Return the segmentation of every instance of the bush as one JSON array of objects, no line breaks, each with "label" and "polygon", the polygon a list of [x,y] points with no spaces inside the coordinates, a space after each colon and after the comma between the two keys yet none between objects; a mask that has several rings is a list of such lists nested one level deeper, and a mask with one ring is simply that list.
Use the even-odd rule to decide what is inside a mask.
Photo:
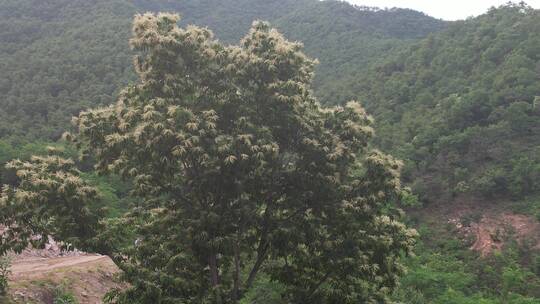
[{"label": "bush", "polygon": [[54,291],[54,297],[53,304],[78,304],[77,300],[72,293],[67,291],[65,288],[61,287],[57,287]]}]

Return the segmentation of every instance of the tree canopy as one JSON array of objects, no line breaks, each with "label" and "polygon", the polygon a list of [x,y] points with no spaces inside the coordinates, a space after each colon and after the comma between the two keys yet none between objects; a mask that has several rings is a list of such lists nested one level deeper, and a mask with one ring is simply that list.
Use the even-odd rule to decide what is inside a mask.
[{"label": "tree canopy", "polygon": [[[98,172],[118,174],[134,183],[133,193],[141,202],[126,216],[138,241],[122,249],[112,246],[106,236],[111,226],[87,219],[99,219],[98,213],[88,208],[96,197],[95,190],[76,178],[76,172],[70,169],[72,162],[54,158],[33,158],[28,162],[12,163],[21,181],[18,186],[4,188],[1,209],[14,211],[3,213],[10,232],[24,227],[28,216],[39,234],[47,225],[40,220],[44,214],[64,225],[54,225],[59,232],[50,235],[71,243],[73,234],[90,242],[84,246],[112,255],[122,270],[122,277],[131,287],[111,292],[109,300],[115,303],[237,303],[253,286],[254,282],[264,276],[283,286],[280,297],[289,303],[330,303],[387,302],[402,272],[401,256],[412,249],[416,233],[400,222],[401,213],[395,206],[403,198],[399,177],[400,162],[369,147],[373,135],[372,120],[358,103],[350,101],[345,107],[324,108],[315,99],[310,88],[315,62],[302,53],[302,44],[289,42],[265,22],[256,22],[238,46],[225,46],[215,40],[209,30],[194,26],[178,27],[178,16],[167,14],[136,16],[130,43],[137,54],[134,65],[140,81],[121,91],[116,105],[83,112],[74,121],[78,132],[65,136],[76,143],[85,156],[93,156]],[[97,227],[79,233],[70,226],[74,222],[92,222]],[[74,207],[74,212],[54,208],[55,204]],[[44,187],[37,196],[28,193],[35,187]],[[44,208],[36,208],[33,202],[41,203]]]}]

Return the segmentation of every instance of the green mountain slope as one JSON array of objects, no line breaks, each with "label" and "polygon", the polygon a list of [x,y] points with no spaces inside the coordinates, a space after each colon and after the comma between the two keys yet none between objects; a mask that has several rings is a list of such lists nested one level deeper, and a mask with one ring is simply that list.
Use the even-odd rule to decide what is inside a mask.
[{"label": "green mountain slope", "polygon": [[215,31],[217,38],[231,42],[239,40],[255,19],[265,19],[270,21],[291,39],[305,41],[308,55],[319,58],[322,63],[317,72],[316,90],[318,95],[337,103],[344,100],[333,88],[345,78],[365,69],[368,63],[443,27],[446,23],[409,10],[382,11],[361,9],[341,2],[308,0],[274,0],[270,1],[256,0],[207,0],[197,1],[137,0],[133,1],[121,0],[60,0],[56,1],[20,0],[0,0],[0,67],[5,75],[0,80],[0,137],[56,140],[69,125],[70,117],[87,107],[113,102],[118,89],[133,78],[130,53],[128,43],[131,19],[134,14],[149,11],[167,11],[180,12],[185,17],[182,23],[204,25]]},{"label": "green mountain slope", "polygon": [[0,2],[0,67],[3,75],[0,79],[0,138],[11,135],[26,136],[32,138],[53,139],[58,138],[67,126],[71,116],[92,105],[109,103],[113,100],[118,87],[129,80],[132,74],[130,65],[131,59],[127,42],[134,7],[123,1],[82,1],[60,0],[56,1],[9,0]]},{"label": "green mountain slope", "polygon": [[417,41],[431,33],[439,31],[447,26],[447,22],[435,19],[417,11],[401,9],[382,10],[375,8],[352,6],[346,2],[336,1],[288,0],[277,1],[255,0],[204,0],[195,4],[190,0],[172,1],[159,1],[137,0],[135,2],[139,10],[182,12],[184,24],[194,24],[206,26],[213,30],[218,38],[233,43],[239,39],[255,19],[268,20],[291,40],[301,41],[305,46],[307,54],[320,60],[315,79],[315,91],[322,101],[334,103],[343,103],[355,97],[350,94],[345,96],[342,84],[345,80],[362,74],[368,66],[392,53],[396,50]]},{"label": "green mountain slope", "polygon": [[519,199],[540,191],[540,68],[540,12],[521,5],[509,5],[474,19],[455,23],[443,32],[433,35],[374,68],[359,81],[355,79],[350,82],[349,90],[360,93],[361,99],[377,119],[380,145],[408,161],[409,168],[407,177],[420,193],[433,200],[450,199],[463,194],[489,200]]},{"label": "green mountain slope", "polygon": [[427,16],[420,12],[404,9],[381,10],[364,7],[352,7],[344,2],[325,1],[321,2],[313,2],[309,5],[288,14],[275,21],[276,26],[289,37],[303,42],[309,55],[320,59],[320,64],[317,70],[315,81],[315,89],[322,102],[342,104],[357,97],[353,94],[345,94],[346,90],[344,86],[347,79],[355,79],[366,72],[367,68],[371,65],[400,49],[416,42],[430,33],[439,31],[446,27],[447,23]]}]

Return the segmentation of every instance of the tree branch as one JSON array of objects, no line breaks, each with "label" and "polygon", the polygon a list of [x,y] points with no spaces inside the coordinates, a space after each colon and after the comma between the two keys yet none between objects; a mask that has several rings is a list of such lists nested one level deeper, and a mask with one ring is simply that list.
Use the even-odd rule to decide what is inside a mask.
[{"label": "tree branch", "polygon": [[271,206],[269,205],[265,212],[262,231],[257,252],[257,257],[254,265],[251,270],[247,280],[245,284],[247,290],[251,287],[262,264],[266,258],[267,252],[269,247],[268,240],[269,229],[270,223],[269,223],[272,210]]},{"label": "tree branch", "polygon": [[328,272],[312,289],[309,293],[307,297],[308,299],[311,298],[324,282],[330,277],[331,273],[332,272]]}]

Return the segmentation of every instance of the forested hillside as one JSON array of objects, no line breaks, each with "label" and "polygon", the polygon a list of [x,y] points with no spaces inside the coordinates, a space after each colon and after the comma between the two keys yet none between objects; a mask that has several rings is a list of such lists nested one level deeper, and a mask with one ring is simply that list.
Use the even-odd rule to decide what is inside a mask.
[{"label": "forested hillside", "polygon": [[322,101],[346,102],[349,96],[343,95],[343,84],[347,79],[358,77],[370,65],[396,50],[446,27],[448,23],[425,15],[417,11],[396,8],[388,10],[366,7],[357,7],[341,1],[284,0],[280,1],[248,0],[206,0],[195,3],[189,0],[173,1],[160,1],[136,0],[137,7],[152,11],[180,11],[184,17],[183,24],[195,24],[210,27],[219,39],[232,43],[241,38],[242,33],[257,19],[269,21],[290,39],[300,41],[305,45],[307,54],[319,59],[320,63],[317,69],[314,86],[315,91]]},{"label": "forested hillside", "polygon": [[[380,11],[356,8],[345,3],[329,1],[321,2],[312,0],[294,1],[219,1],[215,0],[195,1],[184,1],[70,0],[48,1],[26,0],[6,0],[0,2],[0,66],[5,76],[0,79],[0,138],[57,140],[69,124],[70,117],[88,107],[112,103],[119,88],[134,78],[128,41],[130,34],[130,20],[135,13],[149,11],[169,11],[180,12],[184,17],[182,24],[194,24],[207,26],[215,32],[217,38],[228,43],[237,42],[255,19],[269,20],[291,40],[302,40],[306,45],[306,52],[322,62],[318,70],[315,89],[319,95],[329,97],[336,91],[332,88],[347,75],[352,75],[366,68],[370,60],[380,59],[393,49],[407,44],[445,26],[443,22],[409,10]],[[339,96],[332,96],[331,100],[339,100]]]},{"label": "forested hillside", "polygon": [[49,140],[57,140],[67,126],[71,116],[93,105],[111,103],[119,87],[127,82],[133,74],[130,64],[131,58],[127,44],[134,7],[123,1],[80,1],[62,0],[58,1],[8,0],[0,2],[0,66],[3,75],[0,79],[0,138],[10,137]]},{"label": "forested hillside", "polygon": [[540,12],[523,5],[513,5],[498,9],[494,9],[475,19],[457,22],[441,33],[435,34],[372,69],[360,79],[351,79],[348,87],[352,95],[360,94],[362,101],[377,119],[380,146],[395,153],[408,162],[407,181],[413,184],[418,193],[432,201],[451,200],[457,196],[465,195],[487,200],[523,199],[540,191],[540,50]]},{"label": "forested hillside", "polygon": [[[540,12],[522,4],[508,4],[478,17],[453,23],[447,29],[437,33],[377,64],[357,78],[350,79],[343,87],[350,96],[358,96],[376,121],[377,145],[405,161],[404,180],[420,198],[423,207],[410,209],[412,218],[418,225],[422,239],[418,248],[419,256],[409,260],[411,272],[402,279],[403,288],[397,293],[397,298],[405,303],[540,303],[540,256],[538,252],[540,209],[540,110]],[[479,251],[484,257],[477,257],[470,249]]]}]

